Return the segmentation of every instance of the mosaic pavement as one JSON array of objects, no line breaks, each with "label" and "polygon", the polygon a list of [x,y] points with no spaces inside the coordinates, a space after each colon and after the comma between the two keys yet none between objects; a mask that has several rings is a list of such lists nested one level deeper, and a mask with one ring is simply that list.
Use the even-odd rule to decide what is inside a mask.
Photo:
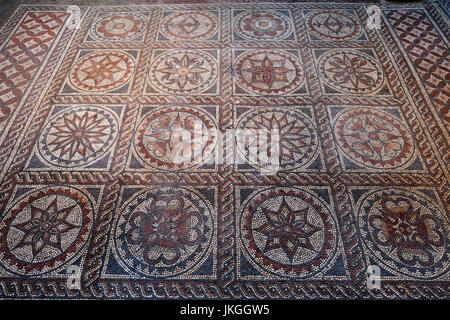
[{"label": "mosaic pavement", "polygon": [[[214,4],[81,7],[78,30],[65,6],[20,6],[0,32],[0,298],[292,298],[448,298],[450,277],[450,199],[449,20],[442,5],[433,2],[409,5],[381,4],[380,30],[367,28],[367,4],[287,3],[230,3]],[[174,164],[169,156],[175,147],[171,134],[176,127],[191,130],[195,121],[207,132],[221,133],[234,129],[278,129],[280,133],[279,172],[262,175],[256,162],[219,163],[213,160]],[[211,133],[197,147],[207,157],[236,145]],[[367,267],[376,265],[381,271],[380,289],[367,287]],[[67,288],[69,270],[79,270],[80,288]],[[235,154],[245,157],[245,153],[237,148]]]}]

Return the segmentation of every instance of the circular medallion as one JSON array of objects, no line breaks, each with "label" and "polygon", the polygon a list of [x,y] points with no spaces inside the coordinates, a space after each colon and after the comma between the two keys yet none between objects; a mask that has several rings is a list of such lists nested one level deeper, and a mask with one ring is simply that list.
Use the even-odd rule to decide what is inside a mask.
[{"label": "circular medallion", "polygon": [[341,11],[326,10],[328,11],[314,11],[308,14],[306,18],[306,26],[311,34],[321,39],[328,40],[348,40],[357,38],[361,33],[361,28],[360,24],[354,16]]},{"label": "circular medallion", "polygon": [[290,35],[293,29],[291,20],[285,15],[273,10],[268,10],[264,11],[246,11],[239,14],[235,20],[234,26],[236,34],[245,39],[252,40],[268,40],[272,41],[281,40]]},{"label": "circular medallion", "polygon": [[137,133],[134,141],[136,150],[140,158],[147,164],[153,167],[166,170],[175,170],[184,169],[199,165],[209,160],[217,143],[217,126],[212,118],[205,112],[197,109],[185,107],[163,107],[147,114],[138,126]]},{"label": "circular medallion", "polygon": [[212,87],[217,82],[218,74],[218,68],[217,63],[211,55],[203,51],[195,50],[184,50],[180,51],[172,51],[162,54],[150,65],[149,78],[151,85],[164,92],[172,94],[198,94]]},{"label": "circular medallion", "polygon": [[315,195],[308,191],[299,188],[289,187],[277,187],[261,191],[253,195],[246,203],[240,217],[240,238],[245,249],[244,253],[258,268],[284,277],[301,278],[311,277],[319,272],[329,265],[336,253],[337,243],[337,236],[336,223],[331,212],[325,203]]},{"label": "circular medallion", "polygon": [[94,92],[110,91],[118,88],[127,82],[131,77],[135,68],[134,58],[130,54],[120,51],[101,51],[84,55],[75,62],[70,72],[69,77],[70,83],[78,90]]},{"label": "circular medallion", "polygon": [[93,217],[93,206],[89,198],[80,190],[70,187],[47,187],[30,193],[24,196],[17,202],[4,214],[0,224],[0,260],[4,267],[14,273],[25,275],[34,275],[46,273],[58,268],[74,258],[78,255],[87,242],[92,225]]},{"label": "circular medallion", "polygon": [[267,95],[278,95],[287,93],[292,91],[299,87],[302,83],[304,78],[304,73],[302,65],[298,58],[291,54],[284,52],[273,50],[253,50],[241,54],[236,60],[234,68],[234,73],[238,84],[247,90],[252,93]]},{"label": "circular medallion", "polygon": [[347,50],[331,50],[321,57],[318,64],[321,78],[327,85],[341,93],[360,94],[366,94],[378,92],[385,82],[385,78],[383,70],[381,66],[375,59],[368,55],[357,51]]},{"label": "circular medallion", "polygon": [[214,224],[211,207],[207,203],[199,194],[184,188],[170,188],[163,187],[143,191],[132,197],[123,208],[118,219],[114,235],[116,252],[124,265],[134,272],[151,277],[169,277],[195,270],[203,262],[210,251],[213,236]]},{"label": "circular medallion", "polygon": [[338,115],[335,122],[334,131],[339,146],[349,158],[369,168],[395,168],[406,164],[411,158],[414,153],[414,144],[413,139],[406,127],[390,114],[381,111],[364,108],[354,108],[345,110]]},{"label": "circular medallion", "polygon": [[262,108],[257,110],[247,112],[241,116],[237,123],[237,128],[242,131],[236,136],[237,142],[237,149],[251,164],[259,166],[264,166],[264,162],[254,160],[260,160],[250,156],[252,147],[257,149],[259,154],[263,153],[270,157],[278,154],[278,162],[281,170],[290,170],[306,166],[314,160],[318,151],[318,139],[317,132],[311,120],[300,112],[294,111],[290,109],[270,108]]},{"label": "circular medallion", "polygon": [[164,18],[161,25],[161,32],[166,38],[174,40],[187,40],[191,41],[196,40],[203,40],[208,38],[214,34],[218,29],[218,20],[214,15],[205,11],[184,11],[173,13]]},{"label": "circular medallion", "polygon": [[56,166],[69,167],[75,167],[87,165],[100,159],[106,152],[110,150],[117,137],[118,127],[118,122],[113,113],[105,108],[90,106],[82,106],[63,110],[54,115],[43,129],[38,142],[38,149],[42,157],[48,162]]},{"label": "circular medallion", "polygon": [[433,278],[449,271],[449,259],[448,254],[450,250],[449,228],[444,213],[435,205],[433,201],[423,194],[399,188],[388,188],[374,191],[364,196],[358,211],[358,222],[362,238],[371,255],[378,263],[394,273],[400,273],[419,278]]},{"label": "circular medallion", "polygon": [[144,34],[147,26],[146,18],[143,14],[119,13],[111,13],[113,14],[102,15],[91,27],[91,34],[94,39],[101,41],[130,41]]}]

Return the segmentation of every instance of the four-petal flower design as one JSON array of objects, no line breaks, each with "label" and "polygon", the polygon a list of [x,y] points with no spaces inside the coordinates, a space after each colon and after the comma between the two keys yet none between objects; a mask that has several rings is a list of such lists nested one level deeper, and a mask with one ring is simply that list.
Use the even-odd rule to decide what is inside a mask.
[{"label": "four-petal flower design", "polygon": [[187,205],[182,197],[176,196],[163,196],[153,199],[150,205],[143,210],[137,211],[131,215],[129,220],[130,228],[126,234],[126,238],[129,244],[138,246],[142,251],[143,260],[150,265],[155,265],[159,263],[166,265],[171,265],[177,263],[181,256],[181,252],[198,245],[202,235],[202,227],[203,221],[199,212],[195,209]]},{"label": "four-petal flower design", "polygon": [[372,237],[377,244],[384,247],[388,247],[388,251],[395,254],[402,263],[411,266],[419,265],[425,267],[430,266],[435,263],[433,252],[437,252],[436,248],[444,246],[445,242],[444,236],[441,230],[439,221],[433,215],[426,213],[422,213],[420,207],[415,208],[410,200],[404,197],[386,197],[381,200],[381,207],[376,214],[370,216],[368,222],[370,227],[373,228]]},{"label": "four-petal flower design", "polygon": [[329,67],[324,70],[331,76],[334,81],[340,84],[346,85],[358,90],[362,87],[370,87],[374,85],[376,81],[372,73],[378,71],[366,60],[359,56],[343,53],[341,56],[337,56],[329,60]]},{"label": "four-petal flower design", "polygon": [[393,125],[386,121],[376,116],[366,114],[350,119],[347,123],[345,128],[348,130],[344,132],[344,137],[355,151],[369,158],[380,161],[385,161],[396,157],[403,149],[405,143],[403,137]]}]

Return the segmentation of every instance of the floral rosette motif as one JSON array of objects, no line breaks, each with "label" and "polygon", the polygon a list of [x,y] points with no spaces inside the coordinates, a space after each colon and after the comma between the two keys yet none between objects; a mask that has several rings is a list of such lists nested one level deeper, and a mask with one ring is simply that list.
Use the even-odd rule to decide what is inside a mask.
[{"label": "floral rosette motif", "polygon": [[197,268],[205,259],[206,255],[210,252],[214,223],[211,209],[205,200],[195,192],[182,188],[159,188],[140,192],[127,202],[118,219],[115,231],[115,237],[116,251],[125,267],[149,277],[168,277],[188,272]]}]

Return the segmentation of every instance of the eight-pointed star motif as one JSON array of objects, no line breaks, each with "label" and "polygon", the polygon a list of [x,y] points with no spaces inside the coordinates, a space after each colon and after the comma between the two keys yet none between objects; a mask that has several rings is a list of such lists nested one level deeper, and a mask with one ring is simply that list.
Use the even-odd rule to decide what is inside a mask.
[{"label": "eight-pointed star motif", "polygon": [[126,72],[127,70],[118,65],[123,61],[117,58],[113,60],[110,55],[105,55],[99,62],[94,59],[90,59],[90,65],[79,71],[83,72],[85,74],[83,78],[80,79],[80,81],[85,82],[92,80],[97,87],[104,82],[111,83],[115,82],[114,75],[120,72]]},{"label": "eight-pointed star motif", "polygon": [[251,83],[256,84],[260,83],[266,85],[267,89],[271,89],[275,82],[279,82],[284,83],[288,83],[287,73],[295,71],[296,70],[285,68],[285,60],[281,59],[271,59],[266,55],[261,59],[249,59],[251,66],[240,71],[245,72],[249,72],[251,75]]},{"label": "eight-pointed star motif", "polygon": [[13,250],[19,249],[25,246],[31,246],[33,258],[40,254],[47,246],[53,247],[63,253],[61,235],[73,229],[78,228],[79,227],[67,221],[68,216],[76,206],[75,205],[59,209],[56,196],[46,209],[43,209],[36,207],[30,204],[30,209],[31,215],[30,219],[22,223],[12,226],[24,233],[21,239],[16,245]]},{"label": "eight-pointed star motif", "polygon": [[297,210],[292,209],[284,197],[278,210],[274,211],[267,208],[261,208],[267,220],[264,224],[254,229],[254,230],[263,234],[267,237],[263,250],[265,252],[277,249],[281,249],[286,255],[292,263],[299,248],[304,248],[315,252],[316,250],[311,241],[311,237],[316,233],[323,229],[313,224],[308,221],[308,214],[309,208]]},{"label": "eight-pointed star motif", "polygon": [[177,84],[178,88],[182,89],[188,84],[196,86],[204,82],[205,81],[201,74],[206,73],[210,70],[202,66],[205,64],[204,59],[198,56],[189,56],[188,54],[184,54],[179,60],[175,55],[166,60],[165,67],[156,70],[164,74],[161,80],[170,85]]}]

